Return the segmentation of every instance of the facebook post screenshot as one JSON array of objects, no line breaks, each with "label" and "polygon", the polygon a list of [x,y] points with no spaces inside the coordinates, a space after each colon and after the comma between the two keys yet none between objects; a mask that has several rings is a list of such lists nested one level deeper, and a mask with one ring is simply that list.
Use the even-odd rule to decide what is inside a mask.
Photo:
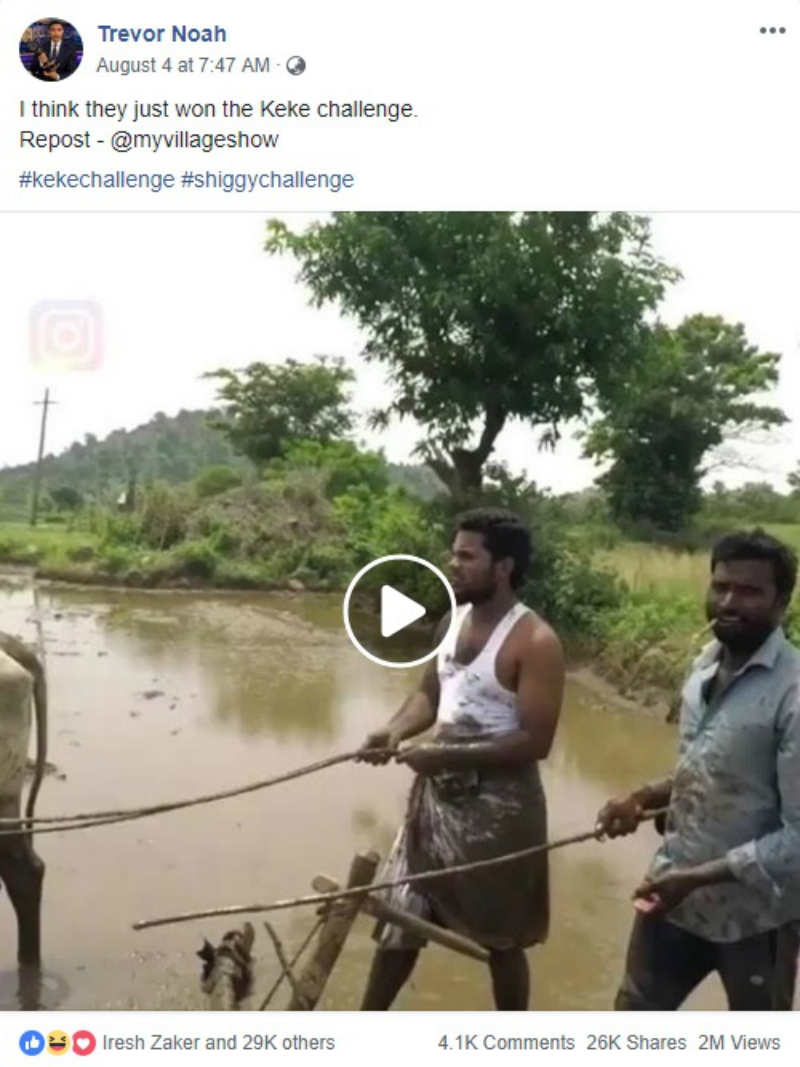
[{"label": "facebook post screenshot", "polygon": [[174,1062],[381,1064],[609,1060],[654,1064],[709,1052],[720,1063],[797,1060],[800,1029],[756,1013],[800,1010],[800,283],[800,0],[500,0],[496,4],[298,0],[294,4],[0,0],[0,1065],[85,1056],[98,1067]]}]

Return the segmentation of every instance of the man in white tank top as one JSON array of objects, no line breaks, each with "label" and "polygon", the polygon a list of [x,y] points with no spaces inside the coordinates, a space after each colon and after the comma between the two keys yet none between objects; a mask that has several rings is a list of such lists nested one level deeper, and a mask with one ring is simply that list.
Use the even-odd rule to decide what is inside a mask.
[{"label": "man in white tank top", "polygon": [[[452,547],[452,583],[459,608],[453,633],[427,668],[420,686],[385,727],[367,737],[360,758],[371,763],[386,763],[390,757],[370,750],[397,750],[400,743],[435,727],[432,741],[398,751],[394,758],[416,772],[406,818],[384,872],[391,878],[497,857],[547,843],[546,807],[537,764],[549,755],[561,709],[565,672],[561,643],[551,627],[516,598],[529,566],[531,547],[528,531],[512,513],[483,509],[462,515]],[[488,950],[494,1000],[498,1010],[528,1010],[529,974],[525,949],[546,939],[549,925],[548,853],[541,851],[523,860],[394,890],[386,897],[391,904],[469,937]],[[411,974],[424,941],[394,927],[378,925],[378,944],[361,1010],[387,1010]],[[435,640],[437,645],[451,623],[448,615],[440,624]]]}]

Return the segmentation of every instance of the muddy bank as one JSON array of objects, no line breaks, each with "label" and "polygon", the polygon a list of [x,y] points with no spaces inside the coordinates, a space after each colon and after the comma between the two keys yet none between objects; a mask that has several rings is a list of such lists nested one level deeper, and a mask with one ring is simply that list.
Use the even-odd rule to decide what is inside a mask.
[{"label": "muddy bank", "polygon": [[642,693],[638,699],[630,695],[625,695],[614,685],[613,674],[600,673],[589,664],[577,657],[570,663],[568,673],[573,682],[592,694],[605,704],[618,708],[631,714],[647,714],[665,721],[670,714],[674,701],[674,695],[665,690],[659,692],[652,689]]}]

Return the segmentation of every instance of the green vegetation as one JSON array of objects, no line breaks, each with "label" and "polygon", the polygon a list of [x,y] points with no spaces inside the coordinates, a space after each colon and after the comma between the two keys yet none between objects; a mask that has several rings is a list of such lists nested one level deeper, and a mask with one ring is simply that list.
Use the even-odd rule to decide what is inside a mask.
[{"label": "green vegetation", "polygon": [[225,407],[209,419],[209,425],[221,431],[235,451],[246,457],[260,470],[269,461],[282,457],[293,442],[309,440],[325,444],[341,437],[351,430],[354,418],[347,407],[346,387],[353,382],[354,374],[342,366],[341,361],[322,358],[310,364],[301,364],[291,359],[281,364],[253,363],[240,372],[223,369],[208,373],[205,377],[222,381],[217,394]]},{"label": "green vegetation", "polygon": [[[376,556],[403,550],[425,556],[440,555],[446,547],[443,531],[427,516],[438,485],[417,468],[393,468],[381,454],[364,450],[349,440],[315,440],[287,442],[280,457],[262,464],[260,476],[251,469],[216,464],[199,470],[193,479],[174,485],[150,478],[137,490],[131,508],[113,507],[110,502],[94,502],[66,510],[60,507],[64,494],[48,494],[45,524],[32,529],[22,522],[0,523],[0,562],[37,565],[40,576],[138,586],[202,584],[269,589],[291,585],[323,590],[344,588],[354,572]],[[10,471],[14,485],[19,472]]]},{"label": "green vegetation", "polygon": [[747,342],[742,327],[730,325],[721,319],[696,314],[673,330],[659,324],[642,336],[646,350],[637,361],[641,373],[626,382],[619,394],[601,398],[602,417],[594,423],[586,439],[586,454],[612,461],[609,470],[597,480],[607,492],[612,517],[624,529],[646,528],[673,532],[683,530],[701,507],[702,458],[736,433],[780,425],[788,420],[776,407],[755,404],[750,397],[777,384],[779,355],[761,353]]},{"label": "green vegetation", "polygon": [[420,454],[448,487],[459,506],[479,497],[485,468],[502,429],[515,419],[546,430],[554,441],[564,420],[584,416],[591,401],[619,389],[621,361],[639,352],[645,314],[654,309],[677,273],[652,254],[647,220],[629,214],[555,213],[376,213],[335,213],[331,222],[314,223],[298,235],[281,222],[269,222],[266,249],[271,254],[290,253],[300,264],[299,279],[307,286],[316,305],[335,303],[358,323],[366,335],[365,357],[386,367],[397,390],[392,405],[373,414],[373,425],[387,427],[392,418],[412,416],[428,433]]},{"label": "green vegetation", "polygon": [[[703,638],[709,548],[720,532],[759,524],[800,549],[800,467],[783,494],[767,483],[702,488],[719,448],[750,429],[780,426],[786,415],[762,399],[778,378],[780,357],[750,345],[742,327],[710,315],[695,315],[672,329],[656,319],[660,299],[679,273],[651,253],[647,221],[631,215],[547,214],[343,214],[294,235],[282,223],[269,224],[267,251],[294,255],[315,304],[334,302],[365,331],[367,358],[383,364],[396,393],[389,407],[370,415],[375,427],[409,416],[425,431],[418,464],[394,465],[359,443],[349,395],[353,374],[337,359],[259,363],[207,373],[219,383],[216,409],[182,413],[98,440],[91,436],[43,464],[42,526],[26,526],[34,465],[0,471],[0,562],[35,565],[41,576],[133,586],[175,586],[342,591],[358,569],[378,556],[402,552],[445,563],[454,513],[477,502],[510,507],[533,528],[536,554],[524,599],[553,622],[569,643],[628,693],[640,696],[673,693]],[[565,420],[582,420],[585,452],[607,465],[592,488],[558,497],[507,471],[491,457],[504,428],[515,420],[544,431],[538,446],[556,448]],[[428,597],[424,575],[407,595]]]},{"label": "green vegetation", "polygon": [[[131,512],[94,505],[70,516],[69,522],[31,528],[24,524],[0,523],[0,562],[33,565],[41,577],[123,586],[314,590],[342,592],[355,572],[374,558],[400,551],[445,564],[452,512],[448,498],[421,499],[394,481],[384,458],[345,441],[323,443],[306,441],[293,444],[281,459],[268,464],[260,481],[226,488],[231,468],[211,467],[180,487],[157,482],[142,489]],[[533,525],[536,549],[534,567],[523,598],[556,624],[574,651],[585,656],[626,694],[654,700],[678,685],[691,656],[703,645],[703,599],[708,577],[708,548],[714,530],[753,524],[766,516],[744,512],[744,503],[755,494],[754,486],[726,494],[726,506],[737,515],[735,524],[704,512],[711,534],[698,527],[691,532],[692,547],[671,547],[627,540],[613,526],[598,519],[599,503],[592,493],[556,498],[496,469],[483,490],[486,503],[513,507]],[[800,549],[800,524],[766,522],[766,529]],[[409,595],[430,598],[431,588],[422,574],[418,587],[406,589]],[[776,494],[774,511],[780,514],[788,499]],[[718,494],[711,493],[703,503],[709,508]]]}]

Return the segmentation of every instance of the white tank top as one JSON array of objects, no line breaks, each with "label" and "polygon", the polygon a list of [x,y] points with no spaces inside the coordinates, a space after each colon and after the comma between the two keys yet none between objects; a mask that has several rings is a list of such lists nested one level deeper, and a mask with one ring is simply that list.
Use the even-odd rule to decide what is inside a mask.
[{"label": "white tank top", "polygon": [[473,727],[484,733],[501,734],[513,732],[519,728],[519,720],[516,708],[516,694],[502,686],[497,678],[495,667],[497,655],[510,632],[519,619],[529,613],[529,609],[518,601],[497,624],[479,655],[469,665],[463,665],[454,660],[458,637],[471,610],[471,605],[462,605],[457,609],[455,625],[438,653],[437,660],[440,694],[437,723]]}]

